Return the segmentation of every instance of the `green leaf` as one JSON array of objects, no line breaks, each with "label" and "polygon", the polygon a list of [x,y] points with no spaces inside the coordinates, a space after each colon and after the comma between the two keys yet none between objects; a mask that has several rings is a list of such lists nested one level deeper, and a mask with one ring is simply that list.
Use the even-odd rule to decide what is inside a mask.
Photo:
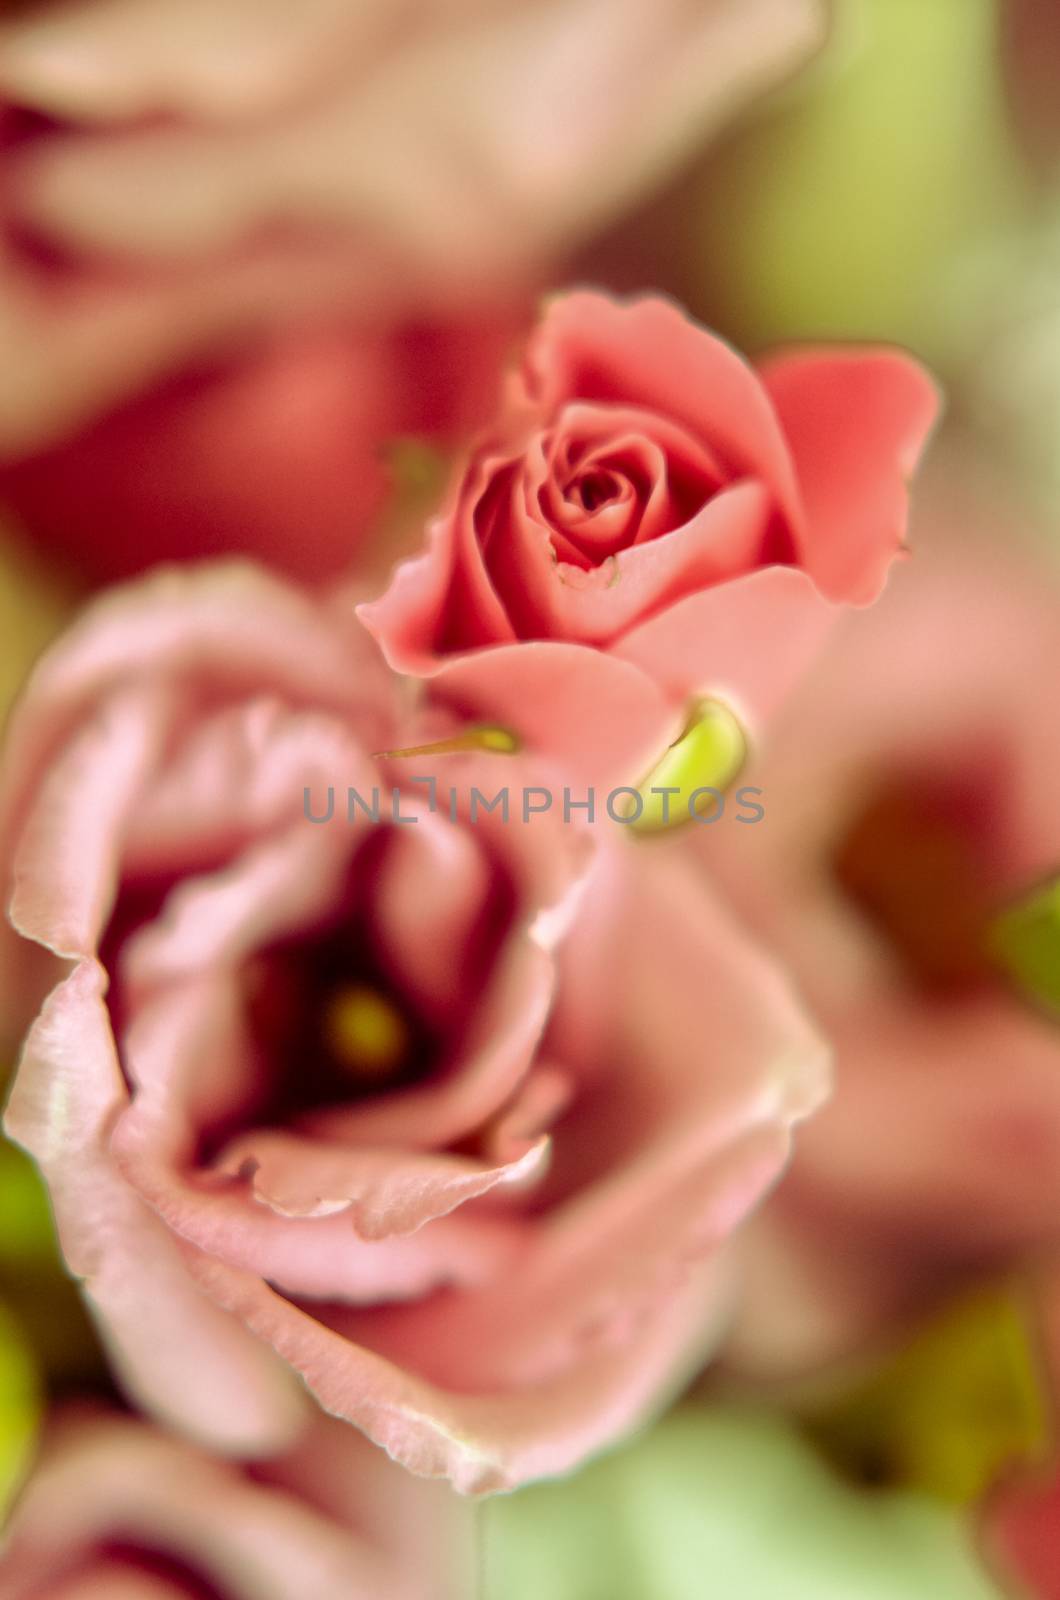
[{"label": "green leaf", "polygon": [[1008,910],[996,919],[990,934],[990,947],[994,957],[1025,994],[1051,1011],[1060,1013],[1060,878]]}]

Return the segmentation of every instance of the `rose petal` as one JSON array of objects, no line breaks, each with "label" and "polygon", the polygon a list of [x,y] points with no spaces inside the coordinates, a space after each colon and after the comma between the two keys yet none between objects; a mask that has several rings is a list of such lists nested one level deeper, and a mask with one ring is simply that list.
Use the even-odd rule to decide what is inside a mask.
[{"label": "rose petal", "polygon": [[492,721],[515,730],[530,752],[548,757],[567,777],[574,799],[584,799],[588,786],[597,788],[601,805],[612,787],[637,781],[680,730],[684,712],[638,666],[586,646],[556,641],[537,641],[455,656],[436,667],[431,692],[472,719]]},{"label": "rose petal", "polygon": [[806,512],[806,529],[800,553],[802,562],[828,599],[864,604],[875,599],[904,540],[908,513],[907,483],[916,466],[940,407],[939,392],[925,370],[909,357],[895,350],[823,350],[784,354],[761,365],[761,378],[773,401],[793,453]]},{"label": "rose petal", "polygon": [[[446,1528],[430,1490],[419,1484],[408,1492],[380,1452],[371,1452],[354,1434],[322,1421],[313,1425],[311,1444],[348,1483],[345,1522],[322,1514],[315,1502],[297,1492],[304,1470],[300,1456],[287,1457],[257,1483],[230,1466],[128,1417],[86,1414],[65,1416],[47,1438],[44,1456],[19,1500],[4,1553],[5,1593],[13,1600],[60,1592],[56,1584],[73,1571],[72,1588],[62,1583],[62,1595],[125,1596],[136,1597],[157,1592],[150,1578],[100,1554],[110,1544],[125,1543],[184,1562],[223,1592],[253,1594],[263,1600],[288,1600],[293,1593],[322,1600],[341,1594],[349,1600],[426,1600],[427,1565],[408,1589],[405,1557],[379,1515],[383,1505],[429,1517],[441,1549],[455,1557],[456,1528]],[[368,1537],[356,1513],[361,1499],[369,1515]],[[450,1574],[433,1568],[445,1593]],[[166,1583],[164,1596],[178,1593]]]},{"label": "rose petal", "polygon": [[548,415],[567,400],[616,401],[662,413],[705,442],[733,478],[752,478],[767,486],[774,501],[797,533],[802,527],[801,505],[789,448],[770,399],[753,369],[725,342],[692,322],[674,305],[654,295],[620,301],[592,292],[573,292],[550,301],[528,344],[524,364],[527,393]]},{"label": "rose petal", "polygon": [[460,1493],[487,1493],[512,1488],[532,1478],[560,1474],[661,1407],[691,1377],[714,1333],[720,1288],[716,1274],[701,1270],[625,1348],[598,1354],[550,1384],[494,1395],[450,1393],[405,1372],[375,1353],[351,1342],[253,1277],[201,1256],[190,1264],[207,1291],[300,1371],[325,1409],[352,1422],[410,1471],[425,1476],[448,1476]]},{"label": "rose petal", "polygon": [[817,654],[839,614],[838,608],[823,598],[808,575],[794,567],[774,566],[751,572],[731,582],[681,599],[664,613],[636,626],[612,647],[612,655],[638,667],[674,697],[709,696],[729,704],[753,730],[770,717]]},{"label": "rose petal", "polygon": [[112,907],[118,884],[122,838],[138,798],[161,754],[172,716],[172,699],[159,684],[147,684],[110,692],[88,722],[59,754],[42,781],[33,810],[19,839],[13,867],[14,884],[9,914],[19,932],[65,957],[83,956],[93,952]]},{"label": "rose petal", "polygon": [[282,1365],[196,1288],[171,1235],[116,1172],[104,1148],[110,1124],[127,1100],[104,1003],[105,975],[95,962],[83,961],[49,998],[27,1041],[5,1118],[6,1131],[38,1159],[49,1185],[63,1251],[71,1271],[84,1280],[84,1290],[123,1382],[140,1403],[189,1434],[211,1439],[217,1448],[249,1454],[269,1453],[289,1443],[303,1420],[303,1404]]}]

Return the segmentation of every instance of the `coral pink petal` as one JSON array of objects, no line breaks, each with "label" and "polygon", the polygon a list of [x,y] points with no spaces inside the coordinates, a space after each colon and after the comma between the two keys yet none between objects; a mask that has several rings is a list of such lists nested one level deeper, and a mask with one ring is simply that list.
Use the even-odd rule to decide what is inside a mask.
[{"label": "coral pink petal", "polygon": [[659,616],[637,626],[613,647],[612,654],[657,681],[674,699],[697,695],[712,695],[730,704],[752,729],[770,717],[817,654],[839,615],[838,607],[825,600],[806,573],[794,567],[776,566],[761,569],[721,586],[688,596]]},{"label": "coral pink petal", "polygon": [[908,513],[907,486],[939,411],[939,394],[927,372],[912,359],[893,349],[854,351],[813,350],[779,356],[761,366],[761,378],[773,400],[793,452],[806,512],[807,535],[800,559],[826,596],[837,601],[868,603],[876,598],[905,536]]},{"label": "coral pink petal", "polygon": [[706,587],[713,587],[760,564],[770,515],[769,497],[760,484],[746,483],[724,490],[710,501],[691,521],[658,539],[629,546],[590,571],[548,558],[534,564],[524,560],[514,567],[510,582],[523,584],[520,599],[521,633],[607,645],[641,620]]},{"label": "coral pink petal", "polygon": [[485,489],[484,470],[480,465],[457,505],[430,524],[423,554],[398,564],[384,593],[378,599],[357,607],[357,617],[379,645],[388,664],[398,672],[427,677],[438,667],[437,651],[444,617],[456,605],[471,618],[471,637],[476,644],[512,642],[514,633],[483,566],[481,553],[470,524],[475,497]]},{"label": "coral pink petal", "polygon": [[620,784],[637,781],[681,730],[683,717],[679,697],[676,705],[633,660],[628,662],[586,646],[556,641],[537,641],[455,656],[443,664],[433,682],[431,691],[472,720],[487,720],[513,730],[531,753],[546,757],[580,786],[577,799],[588,784],[606,791]]},{"label": "coral pink petal", "polygon": [[106,977],[96,963],[84,960],[50,996],[26,1043],[5,1119],[6,1131],[38,1159],[49,1185],[63,1251],[72,1272],[82,1280],[121,1380],[140,1404],[168,1422],[222,1450],[261,1455],[285,1446],[301,1424],[304,1406],[281,1363],[198,1290],[170,1233],[120,1176],[105,1149],[110,1125],[127,1100],[103,998]]},{"label": "coral pink petal", "polygon": [[774,502],[797,532],[801,521],[799,496],[789,449],[773,406],[755,371],[725,342],[692,323],[675,305],[655,296],[620,302],[599,293],[579,291],[554,298],[529,340],[525,361],[525,384],[529,394],[547,414],[567,400],[612,401],[660,412],[706,442],[732,477],[755,477],[770,489]]}]

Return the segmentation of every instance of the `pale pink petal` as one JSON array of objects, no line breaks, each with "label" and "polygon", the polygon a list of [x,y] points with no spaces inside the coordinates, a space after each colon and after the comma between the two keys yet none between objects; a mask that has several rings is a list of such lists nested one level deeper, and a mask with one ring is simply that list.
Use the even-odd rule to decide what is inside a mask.
[{"label": "pale pink petal", "polygon": [[623,1348],[599,1354],[548,1384],[487,1395],[450,1392],[419,1378],[344,1337],[271,1290],[257,1278],[198,1256],[191,1265],[210,1294],[240,1317],[253,1332],[272,1345],[301,1374],[327,1411],[354,1423],[407,1469],[422,1476],[447,1476],[461,1493],[482,1494],[512,1488],[533,1478],[563,1473],[658,1410],[689,1380],[717,1335],[717,1319],[724,1282],[713,1267],[701,1267],[691,1273],[687,1286]]},{"label": "pale pink petal", "polygon": [[307,801],[311,816],[325,815],[329,788],[333,790],[334,832],[345,828],[347,787],[353,787],[369,801],[381,778],[351,726],[333,713],[294,709],[269,695],[235,704],[196,720],[138,801],[126,823],[123,860],[128,875],[191,869],[198,862],[214,862],[250,840],[306,816]]},{"label": "pale pink petal", "polygon": [[[356,1301],[402,1299],[447,1283],[476,1283],[499,1268],[513,1252],[518,1234],[505,1220],[479,1216],[469,1223],[441,1222],[412,1239],[390,1240],[387,1245],[359,1241],[347,1213],[301,1218],[282,1215],[255,1199],[241,1175],[237,1182],[196,1165],[198,1131],[240,1111],[254,1091],[254,1058],[248,1048],[240,996],[229,987],[206,978],[161,991],[139,1008],[125,1040],[126,1065],[137,1089],[131,1103],[117,1119],[110,1146],[123,1175],[177,1233],[202,1250],[259,1274],[291,1292]],[[311,1182],[330,1149],[259,1130],[243,1137],[249,1146],[274,1146],[279,1139],[300,1150],[292,1166],[293,1182]],[[531,1139],[545,1124],[530,1126],[524,1118],[513,1139],[497,1138],[494,1159],[513,1165],[530,1155]],[[390,1151],[385,1162],[377,1152],[373,1166],[390,1184],[390,1166],[402,1158]]]},{"label": "pale pink petal", "polygon": [[[397,826],[379,868],[374,897],[373,942],[380,956],[414,996],[418,1009],[441,1025],[450,1018],[465,986],[465,965],[487,898],[491,877],[490,863],[472,831],[450,825],[440,816],[421,813],[417,826]],[[417,763],[410,761],[409,784],[416,790]]]},{"label": "pale pink petal", "polygon": [[461,1156],[330,1144],[289,1133],[264,1131],[244,1133],[229,1145],[218,1160],[219,1171],[249,1180],[255,1198],[282,1216],[316,1218],[343,1212],[357,1236],[369,1242],[403,1236],[501,1185],[521,1185],[538,1176],[548,1155],[548,1139],[539,1138],[511,1161],[495,1166]]},{"label": "pale pink petal", "polygon": [[787,1162],[793,1125],[814,1110],[828,1087],[829,1050],[808,1022],[785,975],[756,948],[689,873],[687,856],[658,856],[635,871],[614,945],[608,1073],[580,1096],[554,1130],[554,1177],[516,1281],[432,1307],[381,1314],[371,1339],[389,1354],[401,1349],[411,1364],[459,1387],[537,1383],[593,1350],[618,1344],[681,1284],[691,1262],[711,1256],[768,1189]]},{"label": "pale pink petal", "polygon": [[939,411],[939,392],[925,370],[909,357],[895,350],[815,350],[780,355],[762,366],[761,377],[775,405],[794,458],[807,518],[799,558],[827,598],[864,604],[877,598],[892,562],[904,542],[908,513],[907,486]]},{"label": "pale pink petal", "polygon": [[251,1197],[245,1184],[188,1175],[147,1159],[127,1160],[118,1149],[117,1156],[129,1180],[175,1232],[206,1255],[258,1275],[288,1295],[352,1305],[377,1305],[417,1299],[443,1289],[475,1289],[516,1269],[525,1244],[525,1228],[513,1215],[459,1212],[438,1219],[414,1234],[371,1240],[358,1238],[345,1212],[323,1217],[283,1217]]},{"label": "pale pink petal", "polygon": [[303,1418],[303,1404],[282,1365],[196,1288],[170,1233],[120,1176],[105,1150],[110,1125],[127,1100],[103,999],[106,978],[96,963],[85,961],[52,993],[28,1039],[6,1112],[5,1129],[38,1159],[49,1186],[64,1254],[71,1271],[80,1278],[120,1377],[135,1398],[155,1414],[224,1450],[266,1454],[291,1440]]},{"label": "pale pink petal", "polygon": [[[471,275],[512,277],[597,231],[654,185],[752,94],[788,71],[822,39],[822,7],[813,0],[714,0],[706,9],[662,0],[649,12],[636,0],[571,0],[556,11],[531,4],[418,8],[396,37],[371,5],[353,19],[317,1],[300,23],[248,28],[245,15],[221,30],[205,4],[148,49],[150,30],[111,1],[109,23],[82,57],[85,26],[67,6],[50,26],[19,18],[1,41],[16,57],[7,80],[45,107],[98,118],[111,99],[115,118],[163,111],[167,118],[116,136],[53,141],[22,167],[22,210],[64,248],[159,260],[215,254],[271,232],[354,235],[366,250],[380,237],[391,246],[369,284],[375,297],[413,274],[458,295]],[[292,30],[288,83],[275,82],[286,29]],[[220,105],[228,113],[220,131],[213,126]],[[170,50],[169,35],[186,35]]]},{"label": "pale pink petal", "polygon": [[275,693],[296,705],[353,714],[369,748],[392,743],[391,701],[382,667],[347,605],[323,603],[247,562],[230,562],[161,570],[100,597],[38,664],[10,720],[0,792],[0,839],[14,841],[44,770],[82,718],[113,689],[130,679],[139,684],[151,675],[158,693],[170,689],[189,708],[200,712],[226,695]]},{"label": "pale pink petal", "polygon": [[131,6],[115,0],[86,4],[68,1],[53,11],[7,23],[0,37],[0,83],[9,98],[68,121],[109,123],[168,113],[179,117],[229,121],[266,113],[295,99],[329,71],[336,53],[369,52],[385,20],[384,4],[361,5],[352,14],[342,0],[310,0],[295,13],[247,0],[228,0],[220,11],[205,0],[174,6],[170,0],[150,0]]},{"label": "pale pink petal", "polygon": [[311,930],[334,908],[353,843],[352,832],[342,823],[314,827],[303,818],[252,846],[218,872],[184,879],[169,894],[158,918],[133,935],[122,951],[121,978],[135,990],[170,983],[210,970],[225,969],[228,973],[281,935]]},{"label": "pale pink petal", "polygon": [[173,712],[172,698],[161,685],[146,683],[112,690],[59,753],[43,779],[15,851],[10,917],[18,931],[65,957],[85,956],[94,950],[114,904],[122,861],[123,833],[163,751]]},{"label": "pale pink petal", "polygon": [[[253,1595],[256,1600],[288,1600],[295,1593],[310,1600],[426,1600],[428,1595],[463,1600],[463,1591],[447,1586],[466,1577],[468,1532],[454,1505],[441,1503],[427,1485],[406,1485],[380,1452],[372,1452],[352,1434],[347,1446],[334,1423],[315,1422],[305,1452],[282,1458],[255,1482],[232,1467],[127,1417],[72,1413],[50,1431],[43,1458],[21,1498],[11,1523],[4,1576],[12,1600],[59,1592],[56,1581],[72,1569],[81,1580],[62,1595],[124,1596],[123,1581],[135,1584],[129,1596],[154,1593],[149,1581],[100,1556],[101,1548],[123,1542],[182,1562],[226,1594]],[[311,1450],[321,1455],[346,1483],[342,1518],[317,1509],[318,1502],[299,1493]],[[415,1564],[400,1548],[394,1527],[386,1528],[384,1514],[400,1508],[410,1515],[426,1516],[438,1537],[437,1563],[421,1565],[425,1553],[419,1545]],[[357,1516],[363,1494],[368,1526]]]}]

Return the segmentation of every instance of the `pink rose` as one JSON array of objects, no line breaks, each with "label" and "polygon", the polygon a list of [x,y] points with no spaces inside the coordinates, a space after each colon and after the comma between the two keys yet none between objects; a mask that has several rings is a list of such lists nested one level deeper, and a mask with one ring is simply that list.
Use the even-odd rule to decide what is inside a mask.
[{"label": "pink rose", "polygon": [[[489,1490],[568,1468],[658,1406],[702,1359],[716,1331],[725,1282],[718,1249],[785,1164],[792,1125],[821,1094],[824,1053],[781,978],[689,877],[685,859],[626,847],[624,833],[493,811],[471,818],[472,793],[553,781],[530,757],[470,754],[393,764],[368,754],[400,739],[389,680],[348,609],[314,602],[246,567],[175,571],[103,598],[39,667],[11,731],[3,814],[14,857],[14,923],[72,965],[29,1034],[6,1119],[11,1133],[36,1155],[49,1182],[67,1261],[84,1282],[125,1385],[152,1411],[223,1448],[272,1451],[300,1426],[305,1401],[296,1373],[328,1410],[355,1423],[414,1472],[449,1475],[461,1490]],[[345,821],[346,785],[365,799],[398,785],[401,820]],[[333,785],[336,814],[319,826],[302,814],[305,786],[318,816]],[[423,775],[436,775],[441,799],[432,811]]]},{"label": "pink rose", "polygon": [[[1016,549],[1011,510],[977,482],[971,492],[929,502],[917,555],[879,607],[835,640],[746,780],[762,788],[766,823],[715,841],[699,830],[711,867],[752,925],[787,965],[837,1051],[837,1093],[807,1129],[785,1185],[760,1220],[740,1355],[745,1362],[781,1369],[810,1367],[832,1358],[966,1275],[1060,1242],[1060,1034],[1056,1021],[1013,978],[992,942],[994,920],[1060,869],[1060,731],[1049,686],[1060,676],[1060,588],[1054,572]],[[975,537],[983,528],[1010,534],[1005,550]]]},{"label": "pink rose", "polygon": [[588,656],[601,653],[613,664],[611,700],[620,707],[635,676],[672,708],[696,692],[720,697],[753,723],[770,709],[841,606],[874,600],[905,535],[906,487],[938,405],[933,385],[911,358],[889,350],[822,350],[782,355],[756,369],[666,301],[647,297],[620,304],[601,293],[575,292],[550,302],[509,385],[504,412],[461,471],[424,554],[398,569],[384,597],[361,613],[395,669],[432,678],[436,693],[517,727],[525,703],[555,703],[534,683],[555,673],[557,656],[573,693]]},{"label": "pink rose", "polygon": [[295,1450],[246,1472],[128,1417],[70,1409],[51,1423],[41,1459],[16,1505],[0,1556],[0,1585],[7,1600],[38,1600],[45,1595],[78,1600],[292,1600],[466,1600],[474,1587],[472,1527],[468,1510],[441,1485],[426,1484],[401,1472],[350,1430],[320,1417]]}]

